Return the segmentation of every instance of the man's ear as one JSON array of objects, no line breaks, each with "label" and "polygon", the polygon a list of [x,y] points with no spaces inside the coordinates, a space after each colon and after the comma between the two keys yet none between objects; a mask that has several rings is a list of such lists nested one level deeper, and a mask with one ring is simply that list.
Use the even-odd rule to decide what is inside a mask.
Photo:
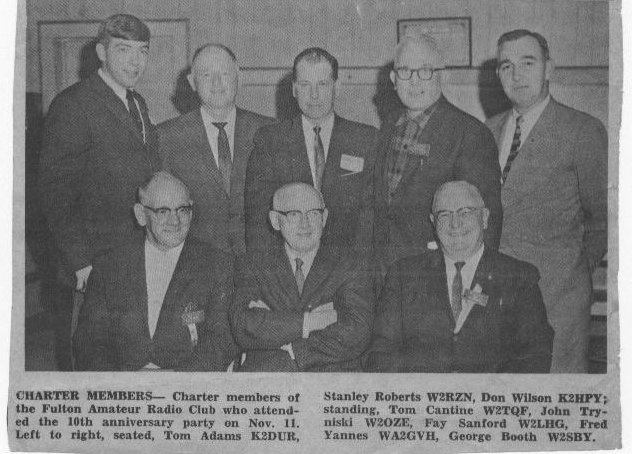
[{"label": "man's ear", "polygon": [[295,99],[297,98],[297,87],[295,82],[292,82],[292,94]]},{"label": "man's ear", "polygon": [[436,229],[436,227],[435,218],[433,214],[430,214],[429,217],[432,224]]},{"label": "man's ear", "polygon": [[390,79],[394,86],[396,86],[396,74],[394,70],[391,70],[389,75],[390,77]]},{"label": "man's ear", "polygon": [[269,211],[269,217],[271,224],[276,231],[280,231],[280,214],[274,211]]},{"label": "man's ear", "polygon": [[188,81],[189,84],[194,91],[196,91],[195,81],[193,76],[193,72],[191,71],[186,77]]},{"label": "man's ear", "polygon": [[139,225],[142,227],[146,226],[147,222],[147,216],[144,208],[140,203],[136,203],[133,208],[135,217]]},{"label": "man's ear", "polygon": [[106,61],[106,49],[102,42],[100,42],[95,45],[97,55],[99,59],[102,63]]},{"label": "man's ear", "polygon": [[329,213],[327,208],[325,208],[323,212],[323,217],[322,215],[323,221],[323,227],[325,226],[328,218],[328,215]]},{"label": "man's ear", "polygon": [[553,59],[549,58],[549,59],[545,61],[545,80],[549,81],[551,77],[555,67],[555,64]]}]

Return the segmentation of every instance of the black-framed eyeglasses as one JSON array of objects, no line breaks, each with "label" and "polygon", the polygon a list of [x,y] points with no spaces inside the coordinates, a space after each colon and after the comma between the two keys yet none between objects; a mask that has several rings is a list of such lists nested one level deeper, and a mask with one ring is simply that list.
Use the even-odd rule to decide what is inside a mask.
[{"label": "black-framed eyeglasses", "polygon": [[159,221],[163,221],[169,218],[172,213],[175,213],[178,218],[186,217],[191,215],[193,210],[193,204],[184,205],[173,209],[167,207],[163,207],[155,208],[142,204],[141,205],[145,208],[151,211],[156,217]]},{"label": "black-framed eyeglasses", "polygon": [[291,210],[287,211],[273,210],[275,212],[285,216],[287,220],[291,223],[299,223],[304,215],[311,222],[317,221],[321,219],[326,208],[317,208],[315,209],[311,209],[305,212],[298,210]]},{"label": "black-framed eyeglasses", "polygon": [[446,224],[450,222],[453,216],[454,216],[461,221],[465,220],[469,220],[474,214],[486,207],[463,207],[455,211],[445,210],[441,210],[433,214],[435,218],[439,224]]},{"label": "black-framed eyeglasses", "polygon": [[437,68],[425,67],[413,69],[406,67],[399,67],[394,69],[398,79],[403,80],[410,80],[415,72],[420,80],[431,80],[435,72],[442,70],[446,68]]}]

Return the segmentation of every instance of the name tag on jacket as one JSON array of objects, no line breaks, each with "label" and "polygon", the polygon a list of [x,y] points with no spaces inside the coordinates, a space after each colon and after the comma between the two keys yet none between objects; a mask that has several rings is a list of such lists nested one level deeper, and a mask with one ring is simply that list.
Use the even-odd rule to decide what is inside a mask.
[{"label": "name tag on jacket", "polygon": [[340,168],[347,171],[354,173],[358,173],[362,171],[364,166],[364,159],[360,157],[349,155],[342,153],[340,163]]}]

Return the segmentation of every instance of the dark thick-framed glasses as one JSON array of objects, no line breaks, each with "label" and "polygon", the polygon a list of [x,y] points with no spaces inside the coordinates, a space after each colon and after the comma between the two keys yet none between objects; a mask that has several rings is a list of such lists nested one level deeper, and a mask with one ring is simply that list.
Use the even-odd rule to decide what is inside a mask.
[{"label": "dark thick-framed glasses", "polygon": [[431,80],[435,72],[445,69],[443,68],[437,68],[425,67],[413,69],[406,67],[399,67],[394,69],[397,76],[399,80],[410,80],[415,72],[420,80]]},{"label": "dark thick-framed glasses", "polygon": [[185,205],[172,209],[167,207],[163,207],[155,208],[142,204],[141,205],[145,208],[151,211],[156,217],[160,221],[164,221],[168,219],[173,212],[179,218],[187,217],[191,215],[193,210],[193,204]]},{"label": "dark thick-framed glasses", "polygon": [[485,208],[483,207],[463,207],[455,211],[445,210],[441,210],[433,214],[435,218],[439,224],[448,224],[451,220],[454,215],[457,219],[461,221],[468,220],[472,218],[474,214]]},{"label": "dark thick-framed glasses", "polygon": [[304,215],[310,222],[321,220],[325,209],[323,208],[315,208],[317,209],[312,209],[305,212],[298,210],[290,210],[288,211],[272,210],[286,217],[287,220],[291,223],[299,223]]}]

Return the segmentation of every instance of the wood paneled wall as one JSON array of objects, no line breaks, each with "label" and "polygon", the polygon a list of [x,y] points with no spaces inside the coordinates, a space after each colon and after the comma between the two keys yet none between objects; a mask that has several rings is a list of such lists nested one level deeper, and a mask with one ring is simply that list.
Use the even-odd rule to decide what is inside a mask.
[{"label": "wood paneled wall", "polygon": [[[609,41],[609,1],[603,0],[154,0],[27,0],[27,91],[40,92],[39,56],[37,26],[38,20],[89,20],[100,19],[117,12],[127,12],[145,19],[189,18],[190,31],[189,57],[198,46],[210,41],[223,42],[234,50],[244,71],[240,101],[244,106],[269,114],[277,114],[279,74],[285,74],[296,54],[306,47],[318,45],[327,48],[337,57],[348,78],[339,97],[340,111],[352,118],[375,124],[380,119],[373,98],[380,91],[379,70],[390,60],[397,38],[396,19],[462,16],[472,17],[472,64],[479,68],[494,57],[495,43],[500,34],[513,28],[529,28],[542,33],[549,41],[552,54],[558,67],[600,67],[597,83],[583,75],[583,69],[559,70],[553,92],[573,105],[594,114],[603,120],[607,118],[607,76]],[[485,116],[485,109],[481,102],[480,71],[463,70],[452,73],[446,82],[446,94],[477,117]],[[174,114],[157,112],[157,121]],[[587,82],[589,89],[581,88]]]}]

